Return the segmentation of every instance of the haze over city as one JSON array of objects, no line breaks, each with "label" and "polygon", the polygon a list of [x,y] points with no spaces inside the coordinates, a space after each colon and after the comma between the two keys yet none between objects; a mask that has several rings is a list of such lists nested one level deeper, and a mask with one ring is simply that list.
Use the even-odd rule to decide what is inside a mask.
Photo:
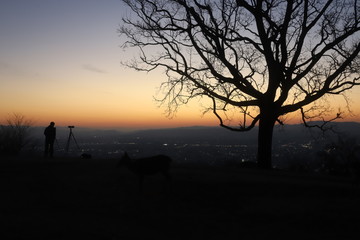
[{"label": "haze over city", "polygon": [[[120,62],[134,57],[133,52],[123,51],[120,46],[124,41],[117,32],[123,16],[130,15],[129,11],[121,1],[116,0],[98,1],[67,0],[63,1],[41,0],[27,1],[2,1],[0,11],[0,117],[2,122],[9,114],[19,113],[32,120],[36,126],[46,126],[51,121],[55,121],[58,126],[76,125],[84,127],[134,129],[192,126],[198,125],[211,126],[218,125],[217,119],[210,113],[202,114],[207,102],[194,100],[184,107],[171,119],[166,116],[164,107],[160,107],[154,98],[162,96],[158,86],[167,79],[162,71],[147,73],[139,72],[123,67]],[[348,95],[353,113],[345,115],[344,121],[360,121],[360,88],[354,88]],[[334,110],[341,108],[346,111],[345,100],[340,96],[327,99],[332,102]],[[300,119],[297,114],[286,118],[285,123],[299,123]]]}]

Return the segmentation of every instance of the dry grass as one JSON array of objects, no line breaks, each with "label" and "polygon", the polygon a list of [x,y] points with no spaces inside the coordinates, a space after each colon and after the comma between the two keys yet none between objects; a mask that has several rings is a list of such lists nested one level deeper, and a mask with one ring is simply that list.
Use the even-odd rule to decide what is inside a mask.
[{"label": "dry grass", "polygon": [[172,170],[173,179],[172,192],[162,193],[162,175],[145,178],[144,193],[138,193],[137,178],[125,169],[115,169],[116,160],[35,159],[9,159],[0,161],[0,181],[1,197],[0,220],[0,239],[195,239],[357,239],[360,232],[360,188],[351,185],[348,179],[306,174],[297,174],[285,172],[227,168],[199,168],[175,166]]}]

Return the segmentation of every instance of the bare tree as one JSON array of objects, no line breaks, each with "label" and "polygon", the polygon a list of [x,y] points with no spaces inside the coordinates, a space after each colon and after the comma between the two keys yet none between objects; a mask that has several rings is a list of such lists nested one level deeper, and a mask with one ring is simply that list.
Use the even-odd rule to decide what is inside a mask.
[{"label": "bare tree", "polygon": [[[218,119],[221,126],[234,131],[248,131],[258,124],[258,165],[262,168],[271,168],[272,138],[274,125],[281,122],[283,116],[289,113],[299,111],[305,124],[310,117],[310,110],[320,116],[324,106],[319,103],[328,95],[342,95],[346,91],[360,84],[359,74],[360,28],[359,20],[360,3],[356,0],[190,0],[122,0],[132,10],[130,14],[124,17],[119,32],[126,39],[123,46],[138,49],[138,57],[123,64],[139,71],[150,71],[160,68],[165,70],[167,81],[161,85],[166,90],[162,102],[168,104],[168,111],[175,111],[181,105],[196,97],[205,97],[211,99],[209,108]],[[227,121],[227,112],[232,108],[240,117],[237,125]],[[340,113],[328,117],[334,119],[341,117]]]},{"label": "bare tree", "polygon": [[10,155],[14,155],[19,153],[24,146],[29,143],[30,139],[29,138],[29,130],[33,123],[31,120],[27,119],[24,115],[16,113],[12,113],[14,114],[9,115],[4,125],[0,125],[0,154]]}]

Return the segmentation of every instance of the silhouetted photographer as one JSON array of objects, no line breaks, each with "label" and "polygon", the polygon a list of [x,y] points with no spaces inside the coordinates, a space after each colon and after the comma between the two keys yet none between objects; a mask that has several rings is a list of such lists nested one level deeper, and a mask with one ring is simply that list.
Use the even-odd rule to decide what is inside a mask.
[{"label": "silhouetted photographer", "polygon": [[51,122],[49,126],[45,128],[44,132],[45,138],[45,148],[44,155],[46,158],[49,154],[50,157],[53,157],[54,147],[54,143],[56,136],[56,132],[55,123],[53,122]]}]

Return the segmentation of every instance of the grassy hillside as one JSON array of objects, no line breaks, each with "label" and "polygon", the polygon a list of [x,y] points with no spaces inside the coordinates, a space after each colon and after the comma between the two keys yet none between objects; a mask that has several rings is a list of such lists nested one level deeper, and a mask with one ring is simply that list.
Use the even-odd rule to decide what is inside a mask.
[{"label": "grassy hillside", "polygon": [[162,192],[163,179],[160,175],[146,178],[143,193],[139,193],[137,186],[137,178],[125,169],[115,169],[116,160],[82,160],[69,158],[45,160],[40,158],[24,159],[1,159],[0,166],[0,187],[1,191],[0,224],[0,239],[162,239],[295,239],[356,239],[360,232],[360,187],[352,185],[350,179],[317,175],[308,175],[279,171],[263,171],[252,169],[219,168],[182,166],[174,166],[171,171],[173,176],[172,191],[166,193]]}]

